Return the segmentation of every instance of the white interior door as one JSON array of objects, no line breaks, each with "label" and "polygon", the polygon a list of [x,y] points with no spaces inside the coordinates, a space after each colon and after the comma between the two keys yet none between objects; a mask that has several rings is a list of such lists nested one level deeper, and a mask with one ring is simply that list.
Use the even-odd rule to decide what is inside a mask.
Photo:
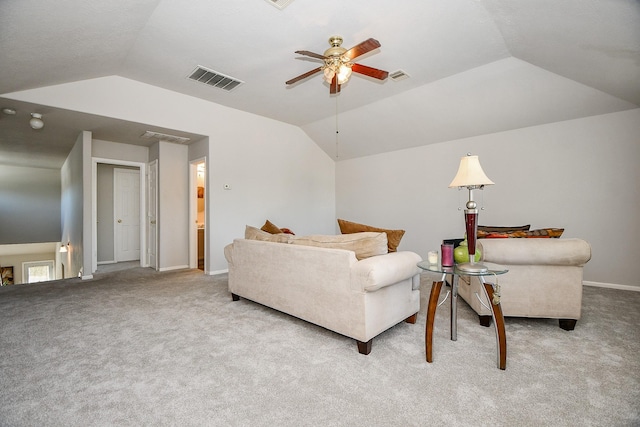
[{"label": "white interior door", "polygon": [[114,218],[115,222],[114,227],[115,258],[116,262],[140,260],[140,170],[115,168],[114,171]]},{"label": "white interior door", "polygon": [[149,164],[147,186],[147,225],[148,229],[147,260],[148,266],[157,270],[158,266],[157,265],[157,161],[155,160]]}]

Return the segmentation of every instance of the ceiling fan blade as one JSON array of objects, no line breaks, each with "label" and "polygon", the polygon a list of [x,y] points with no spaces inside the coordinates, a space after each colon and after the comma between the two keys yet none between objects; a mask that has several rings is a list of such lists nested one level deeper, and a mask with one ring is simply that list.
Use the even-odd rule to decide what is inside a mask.
[{"label": "ceiling fan blade", "polygon": [[330,94],[335,94],[340,92],[341,86],[338,82],[337,77],[337,75],[334,75],[330,85]]},{"label": "ceiling fan blade", "polygon": [[301,51],[295,51],[296,54],[304,55],[307,56],[323,60],[324,60],[327,58],[323,55],[322,55],[312,52],[304,50],[299,50]]},{"label": "ceiling fan blade", "polygon": [[285,82],[286,86],[297,82],[313,75],[320,72],[322,69],[322,67],[317,67],[319,68],[314,69],[296,77]]},{"label": "ceiling fan blade", "polygon": [[342,56],[347,58],[350,60],[356,59],[355,58],[375,49],[376,49],[382,46],[376,39],[370,38],[363,42],[353,47],[345,52]]},{"label": "ceiling fan blade", "polygon": [[353,64],[351,68],[353,72],[355,72],[375,78],[381,80],[385,80],[388,76],[389,73],[386,71],[366,66],[359,64]]}]

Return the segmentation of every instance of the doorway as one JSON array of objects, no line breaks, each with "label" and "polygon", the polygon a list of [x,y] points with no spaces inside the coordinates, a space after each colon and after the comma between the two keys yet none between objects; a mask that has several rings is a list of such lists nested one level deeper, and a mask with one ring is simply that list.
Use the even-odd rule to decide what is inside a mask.
[{"label": "doorway", "polygon": [[207,256],[206,245],[206,175],[206,158],[201,158],[190,163],[190,198],[189,196],[190,210],[190,259],[189,263],[191,268],[197,268],[206,272],[206,260]]},{"label": "doorway", "polygon": [[[101,252],[100,264],[113,264],[120,261],[124,261],[133,264],[127,258],[135,260],[138,266],[145,267],[146,263],[145,257],[140,255],[146,253],[146,228],[140,225],[145,224],[146,210],[145,196],[146,180],[146,163],[97,158],[92,158],[92,219],[91,223],[92,243],[92,254],[91,273],[96,272],[98,268],[98,253]],[[128,174],[125,178],[128,182],[127,198],[119,201],[129,217],[135,216],[130,223],[122,217],[117,218],[115,208],[117,198],[114,196],[115,188],[115,169],[126,169]],[[124,247],[128,253],[125,257],[124,253],[116,254],[116,224],[126,225],[129,229],[123,228]],[[98,165],[102,165],[111,170],[111,174],[102,172],[99,180]],[[120,219],[120,224],[116,221]]]}]

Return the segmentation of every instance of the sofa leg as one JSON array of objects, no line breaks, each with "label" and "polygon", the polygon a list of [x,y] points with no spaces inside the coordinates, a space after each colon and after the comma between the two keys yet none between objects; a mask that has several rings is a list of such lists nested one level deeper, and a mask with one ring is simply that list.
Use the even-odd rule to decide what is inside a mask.
[{"label": "sofa leg", "polygon": [[357,341],[358,350],[360,354],[367,355],[371,352],[372,344],[372,339],[366,342]]},{"label": "sofa leg", "polygon": [[491,323],[492,317],[491,315],[478,315],[480,325],[485,327],[489,327]]},{"label": "sofa leg", "polygon": [[232,293],[231,296],[232,294],[232,301],[239,301],[240,297],[237,295]]},{"label": "sofa leg", "polygon": [[405,321],[406,323],[415,324],[417,320],[417,314],[419,313],[414,313],[414,314],[405,319]]},{"label": "sofa leg", "polygon": [[559,319],[559,327],[564,330],[569,331],[570,331],[574,330],[577,320],[578,319]]}]

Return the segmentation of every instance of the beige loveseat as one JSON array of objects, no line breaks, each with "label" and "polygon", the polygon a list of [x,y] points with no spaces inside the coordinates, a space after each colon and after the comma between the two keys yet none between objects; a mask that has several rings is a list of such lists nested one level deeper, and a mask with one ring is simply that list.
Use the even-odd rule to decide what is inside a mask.
[{"label": "beige loveseat", "polygon": [[[355,339],[360,353],[369,355],[373,338],[401,321],[415,323],[420,304],[419,273],[418,263],[422,258],[415,253],[407,251],[386,253],[387,239],[385,233],[356,233],[351,235],[300,237],[296,236],[276,235],[271,238],[261,235],[264,240],[238,239],[224,249],[229,268],[229,288],[234,301],[242,297],[267,306]],[[377,247],[385,249],[383,254],[363,258],[351,250],[336,248],[349,246],[342,243],[359,238],[360,234],[375,238]]]},{"label": "beige loveseat", "polygon": [[[591,258],[591,248],[588,242],[580,239],[534,238],[504,238],[500,239],[479,239],[483,261],[499,264],[507,268],[509,272],[497,277],[500,287],[502,312],[505,317],[559,318],[559,326],[566,330],[573,330],[581,314],[583,267]],[[473,309],[479,316],[481,325],[489,326],[492,314],[483,304],[488,305],[477,277],[470,278],[463,276],[459,283],[459,294]],[[491,278],[486,281],[495,280]]]}]

